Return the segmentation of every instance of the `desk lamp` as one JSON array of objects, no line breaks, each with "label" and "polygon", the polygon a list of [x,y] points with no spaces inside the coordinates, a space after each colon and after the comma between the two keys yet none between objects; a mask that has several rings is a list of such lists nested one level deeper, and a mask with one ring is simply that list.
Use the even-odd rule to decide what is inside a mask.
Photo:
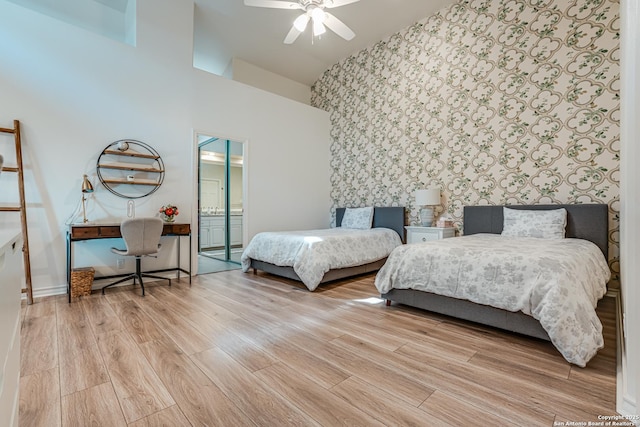
[{"label": "desk lamp", "polygon": [[420,215],[421,225],[427,227],[432,226],[434,214],[433,208],[428,206],[440,205],[440,189],[421,189],[415,191],[415,197],[416,205],[424,207],[420,211]]},{"label": "desk lamp", "polygon": [[86,210],[85,205],[86,201],[85,194],[94,192],[94,189],[86,174],[85,173],[83,177],[82,190],[82,197],[83,219],[83,223],[87,223],[88,221],[86,214]]}]

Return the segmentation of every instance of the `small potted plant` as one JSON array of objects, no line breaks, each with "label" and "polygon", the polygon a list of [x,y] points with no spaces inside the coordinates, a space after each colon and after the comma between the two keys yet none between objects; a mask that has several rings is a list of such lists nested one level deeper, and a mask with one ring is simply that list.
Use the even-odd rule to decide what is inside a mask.
[{"label": "small potted plant", "polygon": [[176,217],[179,213],[177,206],[171,204],[167,204],[169,205],[162,206],[159,211],[162,215],[164,221],[169,222],[174,222]]}]

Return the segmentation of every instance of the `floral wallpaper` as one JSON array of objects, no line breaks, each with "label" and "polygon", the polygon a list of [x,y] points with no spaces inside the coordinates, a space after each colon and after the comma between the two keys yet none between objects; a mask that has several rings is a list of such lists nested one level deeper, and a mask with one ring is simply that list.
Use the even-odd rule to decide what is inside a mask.
[{"label": "floral wallpaper", "polygon": [[618,271],[619,156],[619,24],[619,3],[611,0],[472,0],[456,3],[369,48],[352,55],[326,71],[312,87],[312,104],[331,113],[331,178],[333,207],[398,205],[407,207],[409,223],[417,223],[419,208],[414,201],[414,191],[419,188],[440,187],[443,201],[438,213],[450,215],[460,230],[464,205],[583,203],[607,203],[610,208],[610,265],[615,277]]}]

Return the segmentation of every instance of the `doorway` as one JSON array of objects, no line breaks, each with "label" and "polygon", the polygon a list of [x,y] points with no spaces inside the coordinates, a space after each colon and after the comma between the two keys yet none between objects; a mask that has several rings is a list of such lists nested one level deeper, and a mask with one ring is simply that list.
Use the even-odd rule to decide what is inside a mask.
[{"label": "doorway", "polygon": [[244,144],[228,139],[198,133],[198,217],[199,229],[198,242],[199,274],[240,268],[240,258],[243,250],[244,186]]}]

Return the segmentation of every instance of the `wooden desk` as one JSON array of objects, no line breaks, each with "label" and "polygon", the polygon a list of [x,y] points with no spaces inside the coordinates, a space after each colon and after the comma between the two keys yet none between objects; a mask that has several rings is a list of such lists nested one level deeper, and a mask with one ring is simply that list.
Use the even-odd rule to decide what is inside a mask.
[{"label": "wooden desk", "polygon": [[[71,224],[67,232],[67,290],[70,302],[71,298],[70,285],[71,270],[73,267],[73,243],[79,241],[112,238],[121,238],[120,227],[120,223],[101,223]],[[190,224],[186,223],[164,223],[162,236],[175,236],[179,239],[181,237],[189,237],[189,270],[181,269],[180,256],[180,244],[177,245],[177,267],[149,271],[145,271],[149,273],[155,273],[171,271],[177,271],[179,280],[181,271],[189,275],[189,281],[191,284],[191,267],[192,263],[191,250],[191,231]],[[95,280],[122,277],[130,273],[96,277]]]}]

